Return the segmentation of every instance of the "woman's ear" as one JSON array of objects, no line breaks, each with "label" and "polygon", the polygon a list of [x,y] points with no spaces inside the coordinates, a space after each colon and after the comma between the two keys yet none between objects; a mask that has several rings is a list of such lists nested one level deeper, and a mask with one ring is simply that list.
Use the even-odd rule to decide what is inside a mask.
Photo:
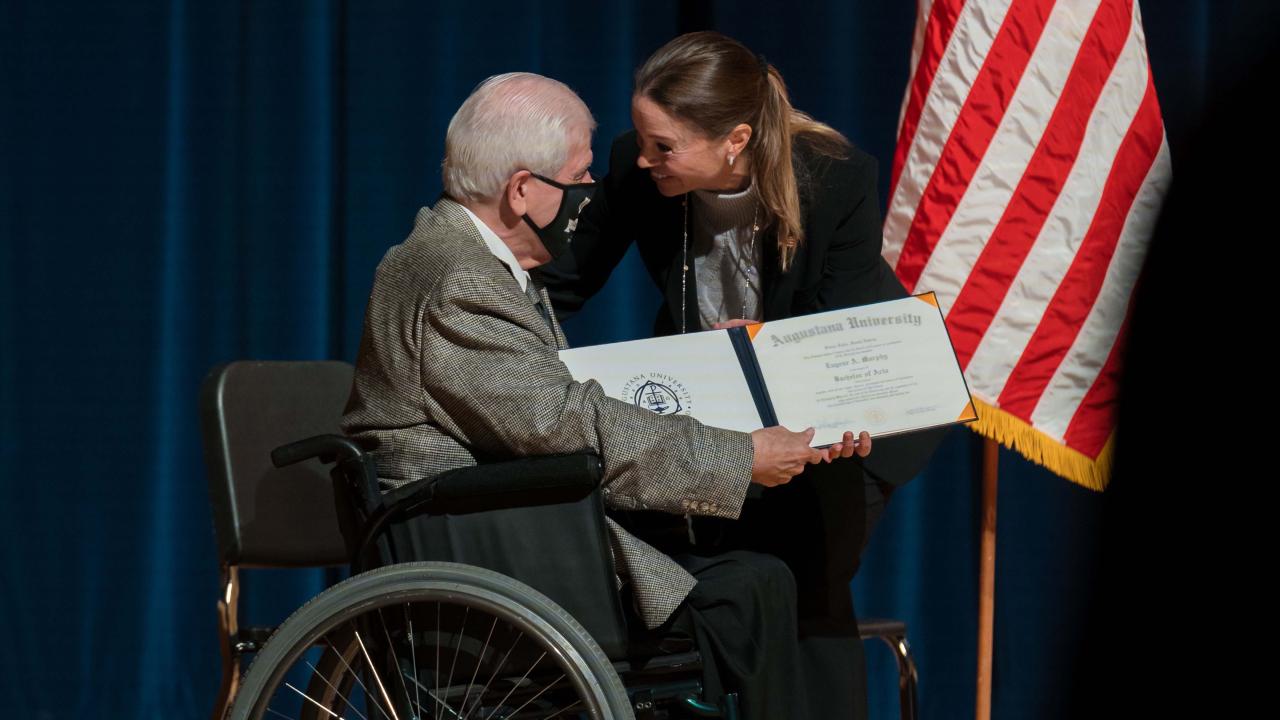
[{"label": "woman's ear", "polygon": [[747,146],[753,133],[752,127],[744,122],[736,126],[729,132],[728,139],[728,152],[733,155],[737,156],[741,155]]}]

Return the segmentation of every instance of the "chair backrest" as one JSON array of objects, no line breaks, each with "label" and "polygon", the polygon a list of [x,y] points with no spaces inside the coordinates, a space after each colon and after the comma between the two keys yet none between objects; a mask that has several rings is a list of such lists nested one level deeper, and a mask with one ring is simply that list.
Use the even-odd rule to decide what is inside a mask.
[{"label": "chair backrest", "polygon": [[330,477],[329,469],[314,459],[281,469],[273,467],[269,454],[275,447],[311,436],[336,432],[351,387],[354,368],[349,363],[329,361],[303,362],[244,362],[216,367],[203,382],[200,401],[208,479],[221,562],[238,565],[296,567],[347,564],[352,543],[348,521],[350,501]]}]

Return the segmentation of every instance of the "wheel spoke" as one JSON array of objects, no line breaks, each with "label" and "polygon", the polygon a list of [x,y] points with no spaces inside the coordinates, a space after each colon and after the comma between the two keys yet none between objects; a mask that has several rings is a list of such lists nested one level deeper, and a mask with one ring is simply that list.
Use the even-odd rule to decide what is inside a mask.
[{"label": "wheel spoke", "polygon": [[485,720],[491,720],[494,714],[496,714],[497,710],[504,705],[511,695],[537,666],[546,655],[546,650],[539,657],[530,667],[519,680],[514,683],[512,687],[498,704],[493,711],[492,710]]},{"label": "wheel spoke", "polygon": [[[434,687],[439,688],[440,650],[440,628],[441,606],[440,602],[436,602],[436,631],[435,636],[436,640],[435,645],[436,649],[435,658],[435,665],[433,666],[434,676]],[[431,696],[437,700],[436,718],[440,716],[439,708],[441,704],[438,697],[433,694]]]},{"label": "wheel spoke", "polygon": [[411,667],[413,674],[415,704],[415,711],[420,719],[422,711],[420,702],[419,687],[417,673],[416,650],[416,641],[414,636],[412,619],[409,612],[409,607],[407,603],[404,606],[404,612],[408,631],[408,635],[411,652]]},{"label": "wheel spoke", "polygon": [[358,643],[376,683],[384,698],[388,705],[393,720],[399,720],[394,704],[386,690],[375,665],[372,660],[358,630],[355,630],[355,636]]},{"label": "wheel spoke", "polygon": [[[499,664],[491,674],[484,687],[481,691],[480,697],[484,696],[493,681],[501,670],[505,665],[507,660],[510,656],[515,647],[523,636],[523,633],[517,635],[511,646]],[[470,716],[470,711],[464,719],[467,720]],[[480,706],[478,702],[476,708]]]},{"label": "wheel spoke", "polygon": [[565,678],[563,672],[557,679],[546,685],[533,696],[509,715],[506,717],[511,718],[516,717],[524,708],[539,698],[549,689]]},{"label": "wheel spoke", "polygon": [[[470,612],[470,606],[465,606],[464,611],[463,618],[460,630],[455,636],[454,653],[447,678],[445,686],[447,688],[452,686],[452,680],[456,666],[459,653],[461,649],[462,640],[465,636],[466,627]],[[440,689],[438,685],[436,690],[438,693]],[[439,640],[439,636],[437,636],[437,641]]]},{"label": "wheel spoke", "polygon": [[343,656],[342,652],[336,649],[340,646],[330,643],[330,647],[335,647],[335,656],[360,687],[366,698],[387,720],[391,720],[390,716],[381,707],[377,702],[375,697],[361,679],[359,673],[355,671]]},{"label": "wheel spoke", "polygon": [[309,660],[305,662],[313,672],[314,676],[317,677],[326,684],[329,688],[333,690],[336,695],[342,699],[346,706],[354,712],[363,720],[368,720],[348,698],[342,694],[340,690],[331,683]]},{"label": "wheel spoke", "polygon": [[569,705],[559,710],[553,715],[547,717],[543,720],[553,720],[569,710],[583,703],[580,698]]},{"label": "wheel spoke", "polygon": [[297,694],[305,700],[311,703],[332,717],[337,718],[340,720],[346,720],[337,714],[295,687],[287,681],[284,686]]},{"label": "wheel spoke", "polygon": [[[384,637],[387,643],[387,648],[390,661],[404,693],[405,703],[409,702],[408,694],[408,690],[403,672],[400,667],[400,662],[395,650],[395,646],[393,642],[380,607],[377,611],[380,623],[384,631]],[[419,713],[415,707],[412,716],[416,718]]]},{"label": "wheel spoke", "polygon": [[429,696],[435,699],[450,713],[456,718],[460,718],[459,713],[450,706],[447,701],[440,697],[435,693],[430,690],[426,690]]},{"label": "wheel spoke", "polygon": [[[463,700],[459,710],[464,713],[470,696],[470,692],[473,687],[485,654],[488,648],[498,621],[498,617],[494,617],[491,627],[481,650],[477,656],[473,672],[463,696]],[[484,697],[482,692],[481,697]]]}]

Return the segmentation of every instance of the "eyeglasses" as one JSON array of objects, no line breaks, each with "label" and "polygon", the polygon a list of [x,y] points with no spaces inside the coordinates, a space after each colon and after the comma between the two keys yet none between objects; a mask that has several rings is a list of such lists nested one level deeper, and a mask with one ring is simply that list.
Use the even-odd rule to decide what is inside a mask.
[{"label": "eyeglasses", "polygon": [[590,182],[565,184],[537,173],[530,171],[532,176],[549,185],[562,190],[567,190],[575,188],[585,188],[594,187],[597,183],[594,181]]}]

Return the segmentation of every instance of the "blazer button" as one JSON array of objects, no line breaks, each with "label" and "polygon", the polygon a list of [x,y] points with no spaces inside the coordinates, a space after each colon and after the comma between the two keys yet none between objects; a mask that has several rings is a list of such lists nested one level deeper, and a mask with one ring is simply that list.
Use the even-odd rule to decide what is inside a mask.
[{"label": "blazer button", "polygon": [[718,507],[716,503],[715,504],[714,502],[710,504],[710,508],[709,508],[711,512],[715,512],[718,511]]},{"label": "blazer button", "polygon": [[699,506],[699,509],[703,512],[708,512],[711,507],[710,503],[706,501],[702,501]]},{"label": "blazer button", "polygon": [[689,499],[683,499],[682,498],[681,503],[682,508],[687,509],[691,508],[690,507],[691,503]]}]

